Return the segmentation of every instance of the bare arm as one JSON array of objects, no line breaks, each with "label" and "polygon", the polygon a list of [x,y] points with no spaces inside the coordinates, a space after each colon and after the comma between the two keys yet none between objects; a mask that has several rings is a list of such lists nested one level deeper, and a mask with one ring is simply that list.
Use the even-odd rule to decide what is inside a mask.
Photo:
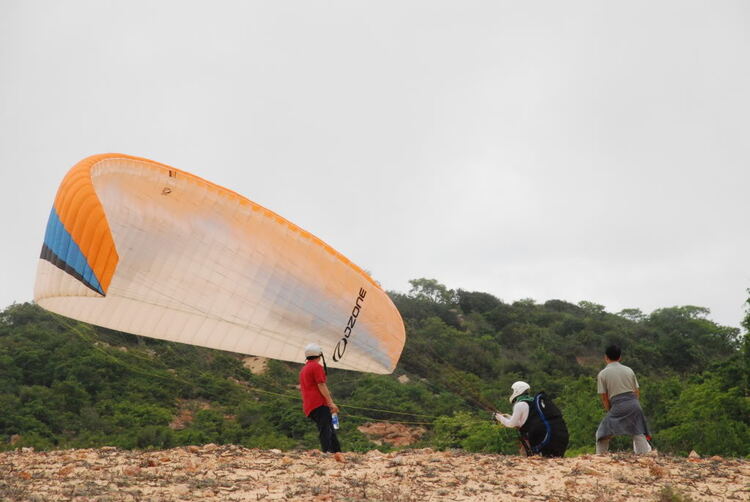
[{"label": "bare arm", "polygon": [[601,399],[602,404],[605,410],[608,411],[610,410],[610,403],[607,393],[602,393],[604,394],[599,394]]},{"label": "bare arm", "polygon": [[337,405],[333,401],[332,397],[327,387],[326,383],[317,383],[318,387],[321,393],[326,400],[327,404],[331,411],[331,413],[335,413],[335,414],[339,413],[339,409]]}]

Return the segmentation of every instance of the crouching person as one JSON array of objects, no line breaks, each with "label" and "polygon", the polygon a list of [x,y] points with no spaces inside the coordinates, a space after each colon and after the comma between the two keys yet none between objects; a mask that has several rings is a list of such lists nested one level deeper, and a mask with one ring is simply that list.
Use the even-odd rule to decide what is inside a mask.
[{"label": "crouching person", "polygon": [[528,456],[539,454],[545,457],[563,457],[568,446],[569,438],[567,427],[560,411],[550,398],[543,392],[533,396],[529,394],[530,386],[527,382],[517,381],[512,386],[512,393],[509,400],[513,405],[512,415],[496,413],[494,418],[506,427],[519,429],[522,443]]}]

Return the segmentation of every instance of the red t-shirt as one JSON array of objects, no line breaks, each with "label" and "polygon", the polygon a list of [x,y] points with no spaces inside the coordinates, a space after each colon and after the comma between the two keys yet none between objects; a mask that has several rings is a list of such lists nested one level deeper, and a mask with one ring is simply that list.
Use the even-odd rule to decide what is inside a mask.
[{"label": "red t-shirt", "polygon": [[326,400],[323,396],[318,387],[318,383],[326,383],[326,376],[323,367],[319,364],[317,360],[310,360],[305,365],[300,372],[299,378],[301,395],[302,395],[304,413],[308,416],[314,409],[327,404]]}]

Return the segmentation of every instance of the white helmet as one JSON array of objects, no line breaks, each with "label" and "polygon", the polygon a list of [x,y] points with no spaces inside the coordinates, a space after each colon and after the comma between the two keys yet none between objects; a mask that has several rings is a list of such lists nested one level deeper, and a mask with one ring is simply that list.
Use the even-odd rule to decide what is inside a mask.
[{"label": "white helmet", "polygon": [[524,393],[530,389],[530,385],[527,383],[522,381],[518,381],[513,383],[511,387],[512,389],[512,393],[508,400],[513,404],[514,399]]},{"label": "white helmet", "polygon": [[316,343],[309,343],[305,348],[305,357],[313,357],[322,355],[323,352],[321,346]]}]

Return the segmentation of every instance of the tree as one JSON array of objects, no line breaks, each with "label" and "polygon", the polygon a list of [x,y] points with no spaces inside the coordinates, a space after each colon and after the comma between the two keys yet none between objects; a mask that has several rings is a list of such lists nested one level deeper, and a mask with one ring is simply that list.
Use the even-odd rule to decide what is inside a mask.
[{"label": "tree", "polygon": [[725,390],[723,383],[714,375],[699,383],[688,384],[676,399],[670,404],[666,419],[676,425],[659,432],[657,436],[661,443],[661,449],[672,453],[687,454],[691,449],[703,455],[724,455],[741,456],[747,454],[750,443],[750,402],[741,395],[739,388],[733,387]]},{"label": "tree", "polygon": [[[743,336],[741,352],[743,356],[741,360],[744,362],[744,378],[742,384],[744,396],[747,398],[750,397],[750,297],[746,302],[746,316],[742,324],[746,331]],[[748,289],[748,293],[750,293],[750,289]]]},{"label": "tree", "polygon": [[640,322],[647,318],[640,309],[636,308],[627,308],[629,309],[624,309],[617,313],[617,315],[634,322]]},{"label": "tree", "polygon": [[594,317],[600,316],[606,313],[605,306],[591,302],[587,301],[582,301],[577,304],[587,315]]},{"label": "tree", "polygon": [[501,301],[492,295],[487,293],[477,292],[471,292],[459,289],[457,293],[457,297],[459,305],[464,313],[467,314],[475,312],[484,313],[490,311],[500,305]]},{"label": "tree", "polygon": [[450,290],[444,285],[433,279],[420,278],[409,281],[411,288],[408,295],[413,299],[424,300],[445,304],[455,304],[457,300],[455,290]]}]

